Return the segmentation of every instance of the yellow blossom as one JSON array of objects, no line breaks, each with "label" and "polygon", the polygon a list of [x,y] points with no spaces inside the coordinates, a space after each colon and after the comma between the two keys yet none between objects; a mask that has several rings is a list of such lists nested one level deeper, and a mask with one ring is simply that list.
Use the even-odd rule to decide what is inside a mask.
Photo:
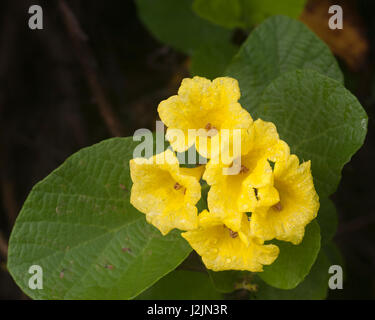
[{"label": "yellow blossom", "polygon": [[[250,128],[253,121],[250,115],[238,102],[240,96],[240,92],[237,80],[227,77],[217,78],[213,81],[197,76],[191,79],[187,78],[183,79],[177,94],[163,101],[159,104],[158,111],[160,118],[168,128],[167,130],[166,137],[170,142],[173,149],[178,152],[184,152],[190,147],[195,144],[197,150],[203,157],[210,158],[219,153],[222,146],[218,144],[219,138],[223,129],[233,130],[234,129],[240,129],[242,136],[251,135]],[[179,136],[177,132],[184,134]],[[210,145],[219,146],[215,148]]]},{"label": "yellow blossom", "polygon": [[235,229],[239,226],[243,212],[252,212],[256,207],[276,204],[279,200],[279,196],[277,191],[273,186],[273,171],[269,161],[276,162],[290,154],[288,144],[279,139],[276,128],[273,123],[263,121],[259,119],[254,122],[254,139],[249,151],[241,156],[240,161],[241,165],[237,174],[231,175],[227,174],[222,170],[228,167],[219,162],[210,161],[207,165],[203,177],[211,187],[208,196],[208,207],[211,212],[220,218],[229,226]]},{"label": "yellow blossom", "polygon": [[310,161],[300,164],[296,155],[291,155],[284,161],[276,162],[274,169],[274,185],[278,192],[280,199],[277,204],[267,207],[261,207],[256,209],[251,216],[251,224],[254,235],[261,237],[267,241],[274,238],[285,241],[289,241],[294,244],[298,244],[302,241],[304,234],[305,226],[311,222],[316,216],[319,208],[319,199],[314,187],[310,166]]},{"label": "yellow blossom", "polygon": [[196,204],[199,200],[201,196],[201,187],[199,181],[205,166],[196,167],[191,169],[179,167],[178,159],[170,149],[148,159],[138,158],[130,160],[130,168],[131,178],[133,182],[130,201],[133,206],[138,210],[146,214],[146,220],[160,230],[163,235],[167,234],[171,229],[176,228],[183,230],[190,230],[196,228],[198,224],[197,211]]},{"label": "yellow blossom", "polygon": [[248,220],[246,214],[242,214],[242,223],[240,229],[236,230],[232,230],[219,219],[205,209],[199,216],[199,227],[198,229],[182,233],[183,236],[197,253],[202,256],[202,259],[207,268],[215,271],[230,270],[245,270],[255,272],[259,272],[263,271],[263,265],[267,265],[272,264],[279,254],[279,248],[274,245],[264,245],[263,240],[253,236],[250,231],[250,225]]}]

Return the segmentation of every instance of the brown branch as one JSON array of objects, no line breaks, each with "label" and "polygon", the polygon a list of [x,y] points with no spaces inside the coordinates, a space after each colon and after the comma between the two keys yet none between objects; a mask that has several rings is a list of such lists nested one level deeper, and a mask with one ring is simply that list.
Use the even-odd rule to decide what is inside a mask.
[{"label": "brown branch", "polygon": [[65,25],[69,35],[73,43],[77,57],[85,74],[91,93],[95,99],[101,115],[109,130],[113,136],[123,136],[123,129],[120,123],[117,119],[114,113],[111,105],[107,99],[99,82],[95,69],[95,60],[91,49],[87,43],[87,37],[81,28],[74,14],[64,0],[59,0],[59,8]]},{"label": "brown branch", "polygon": [[8,254],[8,245],[2,233],[0,233],[0,254],[3,255],[4,258],[7,258]]},{"label": "brown branch", "polygon": [[61,97],[57,103],[56,108],[62,110],[61,119],[66,125],[70,127],[73,134],[79,146],[82,147],[87,145],[87,136],[84,123],[83,123],[81,114],[78,112],[79,106],[77,95],[78,95],[77,88],[74,84],[74,78],[70,68],[66,68],[66,65],[71,63],[74,57],[71,57],[70,48],[67,48],[60,34],[60,30],[56,26],[49,15],[44,15],[45,24],[49,26],[42,33],[38,32],[36,34],[39,38],[41,45],[45,48],[53,62],[53,66],[50,71],[54,76],[56,84],[56,89]]}]

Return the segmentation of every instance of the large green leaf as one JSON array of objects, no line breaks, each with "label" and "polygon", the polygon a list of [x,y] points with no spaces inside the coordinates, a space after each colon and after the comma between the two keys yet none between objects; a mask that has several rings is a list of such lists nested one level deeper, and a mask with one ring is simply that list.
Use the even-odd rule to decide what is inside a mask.
[{"label": "large green leaf", "polygon": [[321,250],[310,272],[303,281],[296,288],[289,290],[278,289],[267,285],[263,281],[258,278],[254,281],[258,284],[258,290],[254,295],[256,299],[277,300],[318,300],[325,299],[329,290],[328,285],[328,281],[331,274],[329,274],[329,267],[336,264],[343,265],[342,258],[334,243],[328,242]]},{"label": "large green leaf", "polygon": [[[181,263],[192,249],[176,230],[164,238],[158,230],[145,221],[145,216],[132,207],[129,202],[131,183],[129,172],[129,161],[132,157],[133,149],[138,143],[129,138],[114,138],[81,150],[69,158],[64,164],[35,186],[28,197],[18,218],[10,239],[8,266],[10,272],[17,283],[30,297],[38,299],[126,299],[134,297],[154,283]],[[30,265],[40,265],[43,270],[43,290],[32,290],[27,286],[30,276],[28,272]]]},{"label": "large green leaf", "polygon": [[137,297],[137,299],[144,300],[213,300],[222,299],[223,297],[213,286],[207,274],[202,272],[198,272],[182,270],[177,270],[172,272],[160,280],[150,288]]},{"label": "large green leaf", "polygon": [[142,21],[148,28],[153,35],[162,42],[188,54],[192,54],[194,50],[202,46],[220,42],[228,42],[231,35],[230,31],[214,25],[195,14],[192,9],[192,0],[136,0],[139,15]]},{"label": "large green leaf", "polygon": [[325,299],[327,295],[329,274],[328,270],[331,264],[329,259],[322,248],[310,272],[303,281],[296,288],[289,290],[278,289],[265,284],[261,279],[258,283],[258,290],[255,294],[256,299],[277,300],[310,300]]},{"label": "large green leaf", "polygon": [[216,24],[229,28],[233,28],[238,27],[246,29],[260,23],[269,16],[282,14],[290,17],[297,18],[303,10],[306,0],[234,0],[194,0],[193,8],[200,16]]},{"label": "large green leaf", "polygon": [[335,59],[326,45],[312,32],[301,22],[282,16],[276,16],[270,18],[253,31],[241,48],[226,71],[226,75],[236,78],[239,82],[242,96],[240,101],[243,107],[247,109],[255,119],[263,116],[259,109],[259,102],[263,92],[268,85],[279,76],[286,72],[298,69],[313,69],[343,83],[343,77]]},{"label": "large green leaf", "polygon": [[320,197],[328,196],[335,191],[340,180],[342,167],[350,160],[352,156],[363,144],[367,129],[367,115],[356,98],[338,82],[311,70],[298,70],[284,74],[270,84],[264,93],[258,109],[262,119],[275,123],[281,138],[287,142],[291,148],[291,152],[297,154],[301,160],[311,160],[315,187]]},{"label": "large green leaf", "polygon": [[264,267],[264,271],[258,275],[268,284],[274,287],[282,289],[291,289],[296,287],[306,276],[309,272],[316,259],[320,249],[320,232],[318,223],[315,220],[306,227],[304,238],[301,244],[297,245],[294,245],[288,242],[276,241],[271,241],[278,246],[280,250],[280,254],[273,264]]}]

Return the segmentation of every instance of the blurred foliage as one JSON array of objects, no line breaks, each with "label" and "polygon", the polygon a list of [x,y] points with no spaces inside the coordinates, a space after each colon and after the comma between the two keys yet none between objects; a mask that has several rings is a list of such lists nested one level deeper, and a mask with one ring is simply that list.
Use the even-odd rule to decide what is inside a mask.
[{"label": "blurred foliage", "polygon": [[177,270],[170,273],[164,277],[154,285],[141,294],[135,299],[140,300],[218,300],[223,299],[223,295],[216,291],[207,274],[202,272],[183,270]]},{"label": "blurred foliage", "polygon": [[194,0],[193,8],[200,16],[216,24],[229,28],[238,28],[249,29],[259,24],[272,15],[285,15],[293,18],[297,18],[303,10],[306,0],[280,0],[276,1],[272,0]]},{"label": "blurred foliage", "polygon": [[188,54],[192,54],[197,49],[204,45],[210,45],[222,42],[229,41],[230,32],[222,28],[213,25],[197,16],[192,9],[192,0],[160,0],[156,1],[152,0],[136,0],[138,7],[138,12],[141,19],[157,39],[171,46]]},{"label": "blurred foliage", "polygon": [[203,46],[195,52],[191,60],[190,74],[193,76],[197,75],[212,79],[223,75],[226,68],[233,57],[238,51],[238,47],[234,45],[229,42],[223,42],[208,46]]}]

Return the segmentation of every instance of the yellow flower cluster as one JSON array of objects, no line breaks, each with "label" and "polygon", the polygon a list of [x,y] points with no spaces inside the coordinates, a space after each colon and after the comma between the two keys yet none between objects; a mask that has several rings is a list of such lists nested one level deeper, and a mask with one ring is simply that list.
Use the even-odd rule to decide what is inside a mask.
[{"label": "yellow flower cluster", "polygon": [[[161,119],[168,128],[166,138],[170,141],[173,151],[169,150],[148,159],[131,159],[130,169],[133,186],[131,192],[131,204],[146,215],[147,221],[159,229],[164,235],[174,228],[185,231],[182,235],[202,258],[207,268],[217,271],[224,270],[245,270],[257,272],[263,271],[263,265],[273,264],[279,253],[279,248],[272,244],[263,244],[268,240],[277,239],[298,244],[302,241],[306,226],[316,217],[319,207],[319,199],[314,187],[310,166],[310,161],[300,164],[296,155],[290,154],[289,145],[280,139],[274,124],[260,119],[254,121],[250,115],[239,103],[240,92],[237,80],[227,77],[222,77],[211,81],[201,77],[182,80],[178,94],[160,103],[158,110]],[[224,129],[241,131],[241,154],[232,154],[232,163],[220,161],[221,145],[217,149],[209,140],[219,135]],[[174,152],[182,152],[194,145],[199,154],[209,159],[208,165],[182,169]],[[198,215],[197,204],[201,197],[201,177],[210,188],[207,199],[208,210],[204,210]],[[230,167],[234,161],[240,161],[240,168],[236,174],[225,174],[225,169]],[[190,138],[176,140],[173,132],[178,128]],[[204,148],[198,143],[200,136],[205,136],[209,141]],[[214,129],[214,134],[206,134]]]}]

